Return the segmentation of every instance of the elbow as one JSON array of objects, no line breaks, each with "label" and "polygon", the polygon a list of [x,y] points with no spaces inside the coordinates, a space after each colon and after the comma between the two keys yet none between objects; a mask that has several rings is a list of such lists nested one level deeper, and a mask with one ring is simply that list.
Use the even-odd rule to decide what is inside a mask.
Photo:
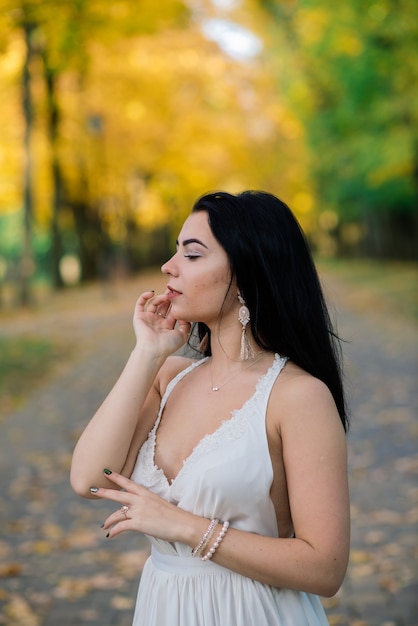
[{"label": "elbow", "polygon": [[71,469],[70,478],[70,484],[74,492],[79,496],[88,499],[94,499],[94,496],[91,494],[90,489],[91,485],[89,483],[88,486],[83,478],[83,476],[77,475],[78,474]]},{"label": "elbow", "polygon": [[86,491],[85,487],[81,484],[75,481],[71,480],[70,483],[72,488],[76,495],[77,495],[84,498],[92,498],[91,493]]},{"label": "elbow", "polygon": [[319,580],[317,581],[316,590],[313,592],[323,597],[330,598],[336,595],[341,587],[344,580],[346,569],[340,570],[340,568],[336,568],[336,569],[328,572]]},{"label": "elbow", "polygon": [[336,583],[334,580],[322,585],[322,589],[316,592],[318,596],[319,595],[326,598],[330,598],[336,595],[340,588],[342,584],[342,581]]}]

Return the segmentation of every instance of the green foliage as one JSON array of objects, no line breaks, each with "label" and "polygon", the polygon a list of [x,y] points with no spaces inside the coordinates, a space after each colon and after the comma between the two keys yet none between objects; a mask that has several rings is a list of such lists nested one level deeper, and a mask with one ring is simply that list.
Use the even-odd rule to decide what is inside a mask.
[{"label": "green foliage", "polygon": [[[310,165],[315,183],[320,209],[338,213],[341,222],[361,221],[365,235],[369,240],[373,233],[367,233],[368,216],[372,214],[374,225],[379,220],[379,235],[387,247],[390,232],[384,232],[385,221],[396,230],[395,236],[399,237],[398,254],[402,254],[402,239],[405,235],[399,225],[406,213],[417,214],[418,186],[418,68],[416,4],[411,0],[376,0],[368,4],[360,0],[338,3],[331,0],[302,0],[296,3],[280,2],[276,0],[260,0],[261,5],[275,17],[274,25],[280,35],[281,51],[291,69],[287,71],[287,95],[303,121],[311,156]],[[407,248],[411,249],[413,236],[417,247],[417,220],[409,219],[415,231],[406,234],[409,239]]]},{"label": "green foliage", "polygon": [[[132,264],[154,262],[157,252],[167,243],[165,233],[176,231],[197,195],[212,189],[267,188],[288,202],[319,249],[416,257],[418,144],[417,27],[412,0],[379,0],[336,3],[330,0],[243,0],[228,11],[203,0],[197,9],[187,1],[168,0],[155,7],[155,0],[17,0],[0,0],[0,64],[2,131],[0,135],[0,214],[17,213],[25,206],[25,230],[16,242],[16,227],[7,222],[8,237],[0,232],[0,256],[14,258],[24,249],[28,258],[20,266],[23,276],[41,256],[44,262],[47,242],[51,275],[59,286],[59,261],[68,251],[79,256],[84,280],[96,277],[104,260],[123,249]],[[236,62],[202,32],[205,17],[217,15],[245,25],[265,42],[262,55],[245,62]],[[33,115],[24,117],[21,87],[23,72],[33,101]],[[22,180],[30,181],[31,203],[22,190]],[[45,232],[40,256],[36,239],[41,231]],[[30,38],[23,35],[30,23]],[[28,61],[25,46],[32,50]]]}]

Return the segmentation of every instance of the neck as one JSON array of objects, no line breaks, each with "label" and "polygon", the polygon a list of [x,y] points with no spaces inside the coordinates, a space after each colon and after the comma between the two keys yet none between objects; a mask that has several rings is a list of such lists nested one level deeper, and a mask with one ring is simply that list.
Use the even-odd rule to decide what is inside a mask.
[{"label": "neck", "polygon": [[232,341],[221,342],[218,338],[211,337],[211,357],[212,367],[216,369],[217,373],[222,376],[232,372],[243,370],[249,365],[260,360],[265,356],[270,354],[270,352],[261,348],[253,341],[251,343],[254,353],[252,358],[244,360],[240,359],[240,348],[241,334],[233,337]]},{"label": "neck", "polygon": [[240,360],[232,366],[223,367],[219,367],[219,363],[214,362],[213,360],[209,361],[210,383],[210,388],[212,392],[219,392],[222,388],[235,380],[246,370],[256,366],[257,363],[263,360],[266,355],[271,354],[266,351],[260,350],[253,358],[242,361]]},{"label": "neck", "polygon": [[[216,328],[211,331],[211,345],[212,361],[221,369],[227,370],[232,366],[241,363],[240,353],[241,343],[241,328],[236,324],[234,319],[233,324],[229,327]],[[253,349],[254,355],[257,356],[262,350],[254,341],[249,328],[247,326],[246,335]]]},{"label": "neck", "polygon": [[[212,361],[220,371],[234,369],[243,364],[240,357],[240,344],[241,336],[239,335],[234,342],[221,343],[218,341],[211,340],[211,347]],[[256,346],[254,350],[255,359],[260,355],[261,350]]]}]

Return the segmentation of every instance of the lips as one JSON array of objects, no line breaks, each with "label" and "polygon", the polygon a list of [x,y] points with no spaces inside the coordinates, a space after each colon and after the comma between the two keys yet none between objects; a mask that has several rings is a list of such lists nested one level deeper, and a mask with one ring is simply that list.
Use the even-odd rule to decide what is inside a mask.
[{"label": "lips", "polygon": [[170,286],[167,286],[167,296],[171,299],[181,295],[181,292],[178,291],[174,289]]}]

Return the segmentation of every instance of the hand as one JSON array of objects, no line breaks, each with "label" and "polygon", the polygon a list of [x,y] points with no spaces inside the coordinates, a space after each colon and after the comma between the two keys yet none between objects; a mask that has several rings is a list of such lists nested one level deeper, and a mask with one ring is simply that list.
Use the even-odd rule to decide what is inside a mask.
[{"label": "hand", "polygon": [[90,488],[91,493],[100,498],[116,502],[122,506],[106,519],[103,526],[104,530],[109,530],[107,537],[112,538],[126,531],[135,531],[169,541],[181,541],[181,529],[186,526],[186,518],[193,517],[192,514],[180,509],[142,486],[115,472],[110,473],[106,470],[106,478],[115,483],[120,489]]},{"label": "hand", "polygon": [[170,312],[171,304],[167,294],[155,296],[154,291],[142,293],[136,303],[134,312],[133,323],[138,345],[145,345],[149,344],[152,348],[157,350],[158,354],[164,354],[168,355],[177,351],[186,341],[191,328],[191,324],[182,320],[177,320]]}]

